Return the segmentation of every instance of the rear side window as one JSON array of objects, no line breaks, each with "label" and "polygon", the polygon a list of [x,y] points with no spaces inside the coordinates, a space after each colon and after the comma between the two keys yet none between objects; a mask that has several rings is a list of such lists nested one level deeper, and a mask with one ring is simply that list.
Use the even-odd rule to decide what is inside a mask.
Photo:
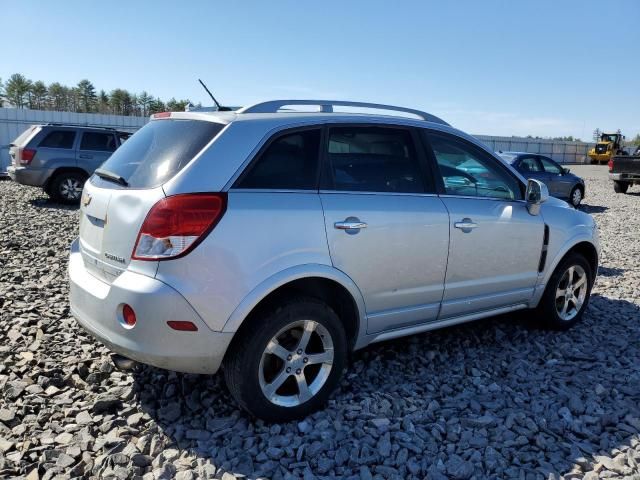
[{"label": "rear side window", "polygon": [[93,132],[84,132],[82,138],[80,148],[80,150],[106,151],[110,152],[115,151],[116,147],[115,138],[114,134]]},{"label": "rear side window", "polygon": [[123,178],[130,188],[152,188],[163,184],[174,176],[191,160],[224,128],[223,124],[205,121],[189,120],[156,120],[150,122],[133,135],[119,148],[110,157],[100,168]]},{"label": "rear side window", "polygon": [[235,186],[236,188],[257,189],[312,190],[317,188],[318,166],[319,161],[320,129],[314,129],[285,134],[272,141],[252,165],[244,176],[240,178]]},{"label": "rear side window", "polygon": [[336,127],[329,130],[328,145],[328,157],[334,190],[343,191],[391,192],[398,193],[424,193],[425,189],[416,152],[410,132],[403,129],[379,127]]},{"label": "rear side window", "polygon": [[50,148],[71,149],[73,146],[76,134],[75,131],[67,130],[59,130],[57,131],[53,131],[46,135],[44,139],[40,142],[39,147],[44,148]]}]

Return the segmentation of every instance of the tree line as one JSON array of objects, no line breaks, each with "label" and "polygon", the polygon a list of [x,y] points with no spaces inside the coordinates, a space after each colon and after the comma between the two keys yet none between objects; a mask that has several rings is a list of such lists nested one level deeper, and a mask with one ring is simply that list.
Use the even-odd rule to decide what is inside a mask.
[{"label": "tree line", "polygon": [[166,111],[183,111],[190,100],[178,100],[172,98],[166,102],[144,91],[137,93],[132,93],[124,89],[117,88],[108,93],[104,90],[97,91],[92,82],[87,79],[82,79],[77,85],[69,87],[56,82],[46,85],[42,80],[32,81],[21,74],[15,73],[9,77],[4,84],[0,78],[0,107],[5,106],[41,110],[64,111],[83,113],[90,113],[113,114],[131,116],[147,116],[154,113]]}]

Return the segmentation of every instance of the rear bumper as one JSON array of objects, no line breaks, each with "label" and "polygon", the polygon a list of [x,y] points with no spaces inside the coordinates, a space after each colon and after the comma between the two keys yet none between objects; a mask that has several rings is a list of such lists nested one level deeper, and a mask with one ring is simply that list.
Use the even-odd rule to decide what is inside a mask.
[{"label": "rear bumper", "polygon": [[25,167],[19,167],[12,165],[7,168],[8,174],[12,180],[18,183],[31,186],[42,187],[45,185],[52,172],[50,169],[37,169]]},{"label": "rear bumper", "polygon": [[609,178],[614,181],[639,182],[640,182],[640,173],[610,173]]},{"label": "rear bumper", "polygon": [[[182,296],[166,284],[150,277],[128,271],[123,272],[112,284],[106,283],[90,274],[85,268],[76,239],[72,244],[68,270],[70,281],[70,294],[71,312],[81,326],[111,350],[139,362],[170,370],[192,373],[208,374],[217,372],[234,333],[215,332],[210,329]],[[122,308],[124,304],[130,305],[136,313],[137,323],[133,328],[122,326]],[[170,320],[192,321],[198,328],[197,332],[175,331],[166,324]]]}]

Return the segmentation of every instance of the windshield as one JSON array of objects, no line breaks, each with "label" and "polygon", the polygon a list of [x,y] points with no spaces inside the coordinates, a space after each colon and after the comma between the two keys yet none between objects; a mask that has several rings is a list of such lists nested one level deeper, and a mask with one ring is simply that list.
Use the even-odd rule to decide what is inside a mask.
[{"label": "windshield", "polygon": [[511,164],[516,160],[517,156],[518,155],[507,153],[499,153],[498,155],[506,162],[510,164]]},{"label": "windshield", "polygon": [[173,177],[221,131],[225,125],[206,121],[186,120],[157,120],[150,122],[133,135],[102,164],[100,169],[123,179],[130,188],[151,188],[161,185]]}]

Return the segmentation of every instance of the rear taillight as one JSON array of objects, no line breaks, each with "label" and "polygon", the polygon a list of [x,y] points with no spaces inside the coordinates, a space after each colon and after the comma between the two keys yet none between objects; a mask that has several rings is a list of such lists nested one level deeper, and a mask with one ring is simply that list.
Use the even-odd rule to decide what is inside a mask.
[{"label": "rear taillight", "polygon": [[613,159],[610,159],[608,162],[608,168],[609,172],[612,172],[614,167],[614,164]]},{"label": "rear taillight", "polygon": [[20,163],[24,165],[29,165],[33,159],[36,153],[36,149],[31,149],[25,148],[20,151]]},{"label": "rear taillight", "polygon": [[201,193],[199,194],[185,194],[172,196],[161,200],[154,205],[148,214],[140,230],[132,255],[132,259],[143,260],[163,260],[176,258],[185,255],[194,248],[212,230],[222,217],[226,209],[227,199],[226,193]]}]

